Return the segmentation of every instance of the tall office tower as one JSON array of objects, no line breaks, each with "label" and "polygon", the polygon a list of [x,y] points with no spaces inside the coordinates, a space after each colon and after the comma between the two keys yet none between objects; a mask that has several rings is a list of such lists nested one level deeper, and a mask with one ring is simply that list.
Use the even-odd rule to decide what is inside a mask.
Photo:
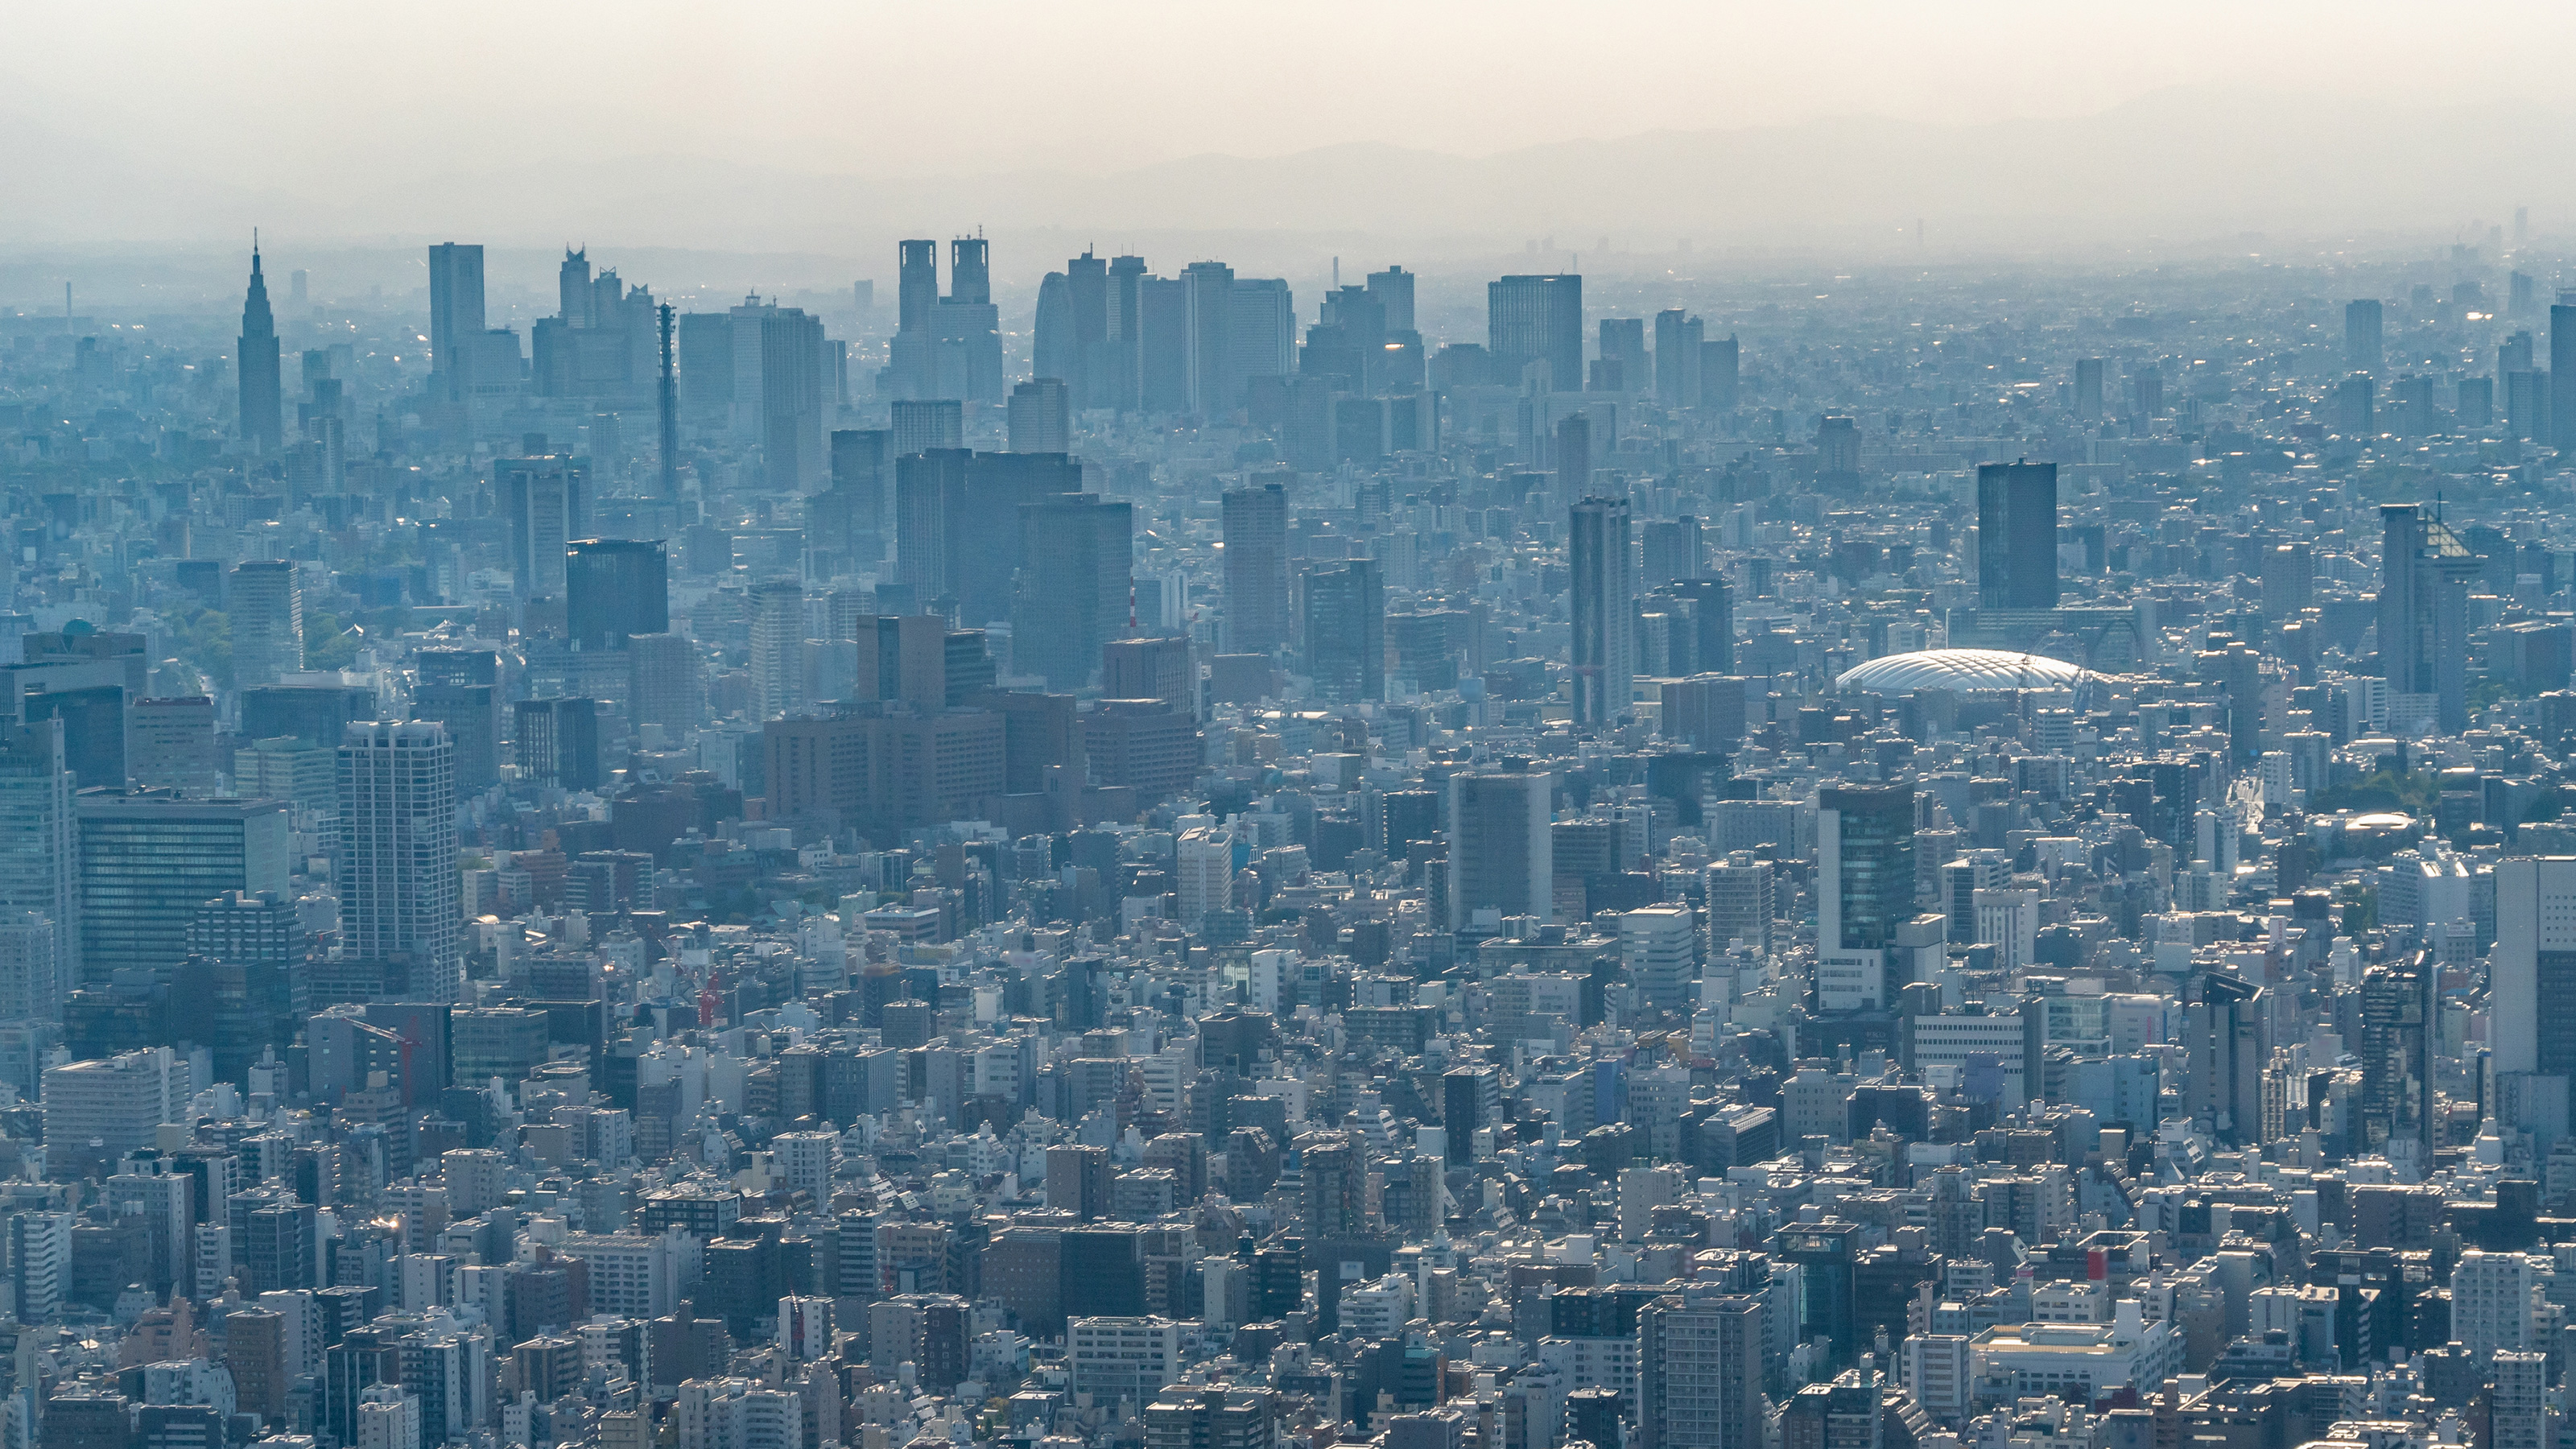
[{"label": "tall office tower", "polygon": [[1080,379],[1080,346],[1075,337],[1071,280],[1064,272],[1049,272],[1041,281],[1032,326],[1031,366],[1034,376],[1073,380]]},{"label": "tall office tower", "polygon": [[600,651],[623,649],[632,635],[666,633],[669,629],[666,545],[661,541],[582,539],[567,544],[566,574],[568,634],[575,650]]},{"label": "tall office tower", "polygon": [[0,1023],[58,1022],[73,982],[62,970],[53,919],[38,911],[0,910]]},{"label": "tall office tower", "polygon": [[2501,1125],[2537,1128],[2571,1120],[2570,1107],[2576,1104],[2576,1024],[2565,1010],[2547,1005],[2576,1000],[2576,857],[2509,857],[2494,865],[2496,936],[2490,960],[2490,1004],[2492,1063],[2504,1107],[2495,1113]]},{"label": "tall office tower", "polygon": [[[833,513],[837,526],[851,535],[880,535],[885,525],[887,504],[891,500],[894,458],[891,429],[842,430],[830,434],[830,470],[833,493],[839,501],[826,500],[826,508]],[[848,539],[826,544],[834,548],[852,547]]]},{"label": "tall office tower", "polygon": [[223,771],[217,756],[214,699],[205,695],[134,700],[127,721],[129,772],[136,786],[167,787],[188,795],[212,795]]},{"label": "tall office tower", "polygon": [[1702,385],[1701,400],[1704,406],[1717,411],[1731,411],[1739,404],[1740,346],[1737,338],[1731,335],[1727,338],[1705,341],[1702,348]]},{"label": "tall office tower", "polygon": [[431,380],[430,391],[433,400],[460,405],[472,394],[472,353],[485,331],[484,257],[482,245],[436,244],[429,248]]},{"label": "tall office tower", "polygon": [[1367,293],[1379,303],[1384,315],[1386,328],[1389,334],[1415,332],[1415,275],[1396,264],[1383,271],[1366,274]]},{"label": "tall office tower", "polygon": [[1229,416],[1242,401],[1238,388],[1234,388],[1232,329],[1235,313],[1235,277],[1231,267],[1219,262],[1200,262],[1186,266],[1180,279],[1185,288],[1186,408],[1193,414],[1212,421]]},{"label": "tall office tower", "polygon": [[1667,309],[1657,313],[1654,320],[1654,383],[1658,403],[1668,409],[1700,406],[1704,397],[1704,323],[1680,309]]},{"label": "tall office tower", "polygon": [[1242,654],[1270,654],[1288,639],[1289,575],[1287,557],[1288,508],[1283,484],[1271,482],[1223,492],[1222,499],[1225,604],[1224,635],[1227,652]]},{"label": "tall office tower", "polygon": [[1701,573],[1703,550],[1700,524],[1696,517],[1685,515],[1676,519],[1649,521],[1643,529],[1641,583],[1648,590],[1658,589],[1675,581],[1697,579]]},{"label": "tall office tower", "polygon": [[954,239],[951,244],[951,272],[948,302],[974,305],[987,304],[992,301],[989,276],[989,242],[981,237]]},{"label": "tall office tower", "polygon": [[1202,929],[1208,912],[1232,908],[1235,836],[1228,828],[1208,826],[1186,831],[1176,843],[1177,885],[1181,924],[1192,933]]},{"label": "tall office tower", "polygon": [[514,754],[521,782],[576,791],[597,789],[602,781],[596,701],[578,696],[514,701],[512,705]]},{"label": "tall office tower", "polygon": [[827,477],[825,445],[824,329],[820,319],[795,308],[766,309],[758,319],[763,482],[775,494],[786,495],[816,491]]},{"label": "tall office tower", "polygon": [[186,955],[189,925],[204,902],[231,890],[287,892],[291,883],[291,837],[287,803],[269,799],[188,800],[165,795],[91,790],[76,797],[74,808],[80,833],[79,870],[82,981],[105,985],[120,971],[150,972],[162,978]]},{"label": "tall office tower", "polygon": [[2366,969],[2361,985],[2362,1126],[2371,1153],[2397,1157],[2400,1143],[2410,1144],[2418,1162],[2429,1162],[2435,1145],[2433,1051],[2438,1036],[2439,966],[2424,952],[2405,961],[2377,964]]},{"label": "tall office tower", "polygon": [[[1633,393],[1644,392],[1648,385],[1649,356],[1646,345],[1644,318],[1602,318],[1598,325],[1595,378],[1588,390]],[[1697,351],[1695,346],[1690,349],[1695,360]]]},{"label": "tall office tower", "polygon": [[570,542],[587,535],[587,478],[584,466],[568,456],[552,454],[501,460],[497,494],[508,521],[516,597],[565,599],[567,550]]},{"label": "tall office tower", "polygon": [[2186,1114],[2208,1123],[2217,1140],[2226,1144],[2253,1143],[2262,1140],[2262,1072],[2271,1059],[2271,1004],[2267,989],[2252,981],[2213,970],[2198,977],[2198,989],[2183,1011]]},{"label": "tall office tower", "polygon": [[213,1040],[210,1044],[217,1080],[240,1082],[270,1046],[285,1048],[307,1013],[303,969],[305,938],[292,897],[277,889],[226,891],[200,905],[190,922],[186,939],[187,954],[213,965],[215,984]]},{"label": "tall office tower", "polygon": [[235,681],[242,688],[276,682],[281,674],[304,669],[303,593],[295,562],[263,559],[237,564],[231,572],[228,591]]},{"label": "tall office tower", "polygon": [[1090,406],[1125,411],[1135,410],[1141,405],[1144,326],[1143,309],[1147,270],[1144,258],[1130,255],[1114,257],[1108,263],[1105,281],[1105,340],[1092,368]]},{"label": "tall office tower", "polygon": [[1636,619],[1630,545],[1630,504],[1624,500],[1585,498],[1571,509],[1568,560],[1570,580],[1571,651],[1575,693],[1574,716],[1578,722],[1603,726],[1632,711]]},{"label": "tall office tower", "polygon": [[1488,351],[1497,379],[1517,387],[1526,383],[1525,370],[1531,362],[1546,362],[1549,375],[1539,390],[1579,391],[1583,375],[1583,327],[1582,278],[1578,275],[1504,276],[1488,285],[1489,334]]},{"label": "tall office tower", "polygon": [[802,709],[806,704],[802,645],[807,636],[802,585],[792,579],[774,579],[752,587],[749,651],[751,701],[757,720],[768,720]]},{"label": "tall office tower", "polygon": [[693,641],[688,636],[669,633],[634,636],[629,639],[630,699],[634,725],[657,724],[674,729],[695,729],[700,721],[703,703],[699,663]]},{"label": "tall office tower", "polygon": [[1766,1339],[1762,1297],[1691,1285],[1645,1304],[1637,1314],[1638,1449],[1763,1449],[1765,1411],[1762,1389]]},{"label": "tall office tower", "polygon": [[1708,939],[1712,954],[1718,954],[1739,943],[1748,946],[1766,960],[1771,952],[1777,904],[1776,881],[1772,861],[1755,859],[1750,852],[1737,852],[1707,868],[1704,885],[1708,914]]},{"label": "tall office tower", "polygon": [[937,246],[934,240],[916,239],[899,242],[898,327],[903,330],[927,329],[931,310],[939,300],[937,273]]},{"label": "tall office tower", "polygon": [[1088,683],[1100,660],[1103,644],[1123,630],[1132,610],[1132,505],[1081,493],[1048,494],[1021,505],[1022,554],[1011,609],[1014,672],[1042,675],[1052,690],[1073,691]]},{"label": "tall office tower", "polygon": [[1233,289],[1232,314],[1228,331],[1227,396],[1240,402],[1254,378],[1286,376],[1294,371],[1296,352],[1295,310],[1292,291],[1284,279],[1236,278]]},{"label": "tall office tower", "polygon": [[[895,467],[895,549],[897,578],[910,589],[919,608],[934,609],[939,600],[953,598],[957,585],[950,572],[956,546],[951,535],[963,506],[972,455],[962,448],[941,447],[899,455]],[[1004,528],[1014,520],[992,520]]]},{"label": "tall office tower", "polygon": [[2348,303],[2345,313],[2345,338],[2348,368],[2357,371],[2375,371],[2381,366],[2383,358],[2382,331],[2382,303],[2375,299],[2358,299]]},{"label": "tall office tower", "polygon": [[2563,452],[2576,450],[2576,292],[2562,290],[2549,310],[2549,435],[2551,446]]},{"label": "tall office tower", "polygon": [[1724,674],[1733,672],[1735,655],[1732,616],[1731,586],[1723,577],[1674,578],[1654,590],[1658,597],[1687,602],[1692,628],[1692,662],[1697,671]]},{"label": "tall office tower", "polygon": [[2341,380],[2332,390],[2332,412],[2336,430],[2349,437],[2359,438],[2374,435],[2379,431],[2375,415],[2375,378],[2365,373],[2355,373]]},{"label": "tall office tower", "polygon": [[1452,776],[1448,806],[1449,876],[1449,927],[1454,930],[1473,923],[1481,912],[1495,917],[1534,916],[1544,921],[1552,915],[1553,841],[1550,829],[1553,776],[1517,772]]},{"label": "tall office tower", "polygon": [[1553,434],[1551,463],[1554,474],[1554,497],[1568,506],[1585,498],[1589,492],[1592,445],[1590,420],[1587,414],[1575,411],[1559,420]]},{"label": "tall office tower", "polygon": [[2278,619],[2297,615],[2314,604],[2315,569],[2313,545],[2305,543],[2279,545],[2265,551],[2261,560],[2261,575],[2265,617]]},{"label": "tall office tower", "polygon": [[2056,550],[2058,521],[2056,464],[2019,462],[2011,464],[1982,464],[1978,470],[1978,553],[1979,607],[1985,609],[2054,609],[2060,598]]},{"label": "tall office tower", "polygon": [[1192,393],[1190,318],[1190,283],[1185,278],[1138,277],[1136,352],[1139,409],[1151,413],[1182,413],[1190,410]]},{"label": "tall office tower", "polygon": [[676,504],[680,497],[679,461],[678,400],[675,344],[675,309],[665,303],[656,308],[658,367],[657,377],[658,469],[659,495],[663,502]]},{"label": "tall office tower", "polygon": [[1659,687],[1660,709],[1659,732],[1663,737],[1699,751],[1732,754],[1741,743],[1745,733],[1748,683],[1741,677],[1705,672],[1664,680]]},{"label": "tall office tower", "polygon": [[462,998],[463,980],[453,747],[437,721],[352,723],[338,753],[338,788],[342,843],[337,877],[344,953],[363,962],[408,958],[415,999],[453,1002]]},{"label": "tall office tower", "polygon": [[2506,394],[2506,426],[2508,435],[2518,440],[2545,442],[2549,434],[2550,381],[2546,372],[2526,368],[2504,372],[2503,376]]},{"label": "tall office tower", "polygon": [[959,449],[964,447],[962,402],[954,399],[898,399],[891,404],[891,449],[896,460],[937,449]]},{"label": "tall office tower", "polygon": [[1195,716],[1198,709],[1196,668],[1191,639],[1184,635],[1113,640],[1103,647],[1102,697],[1113,699],[1161,699],[1177,711]]},{"label": "tall office tower", "polygon": [[1819,790],[1817,820],[1818,956],[1815,991],[1818,1009],[1833,1012],[1877,1009],[1892,1003],[1911,976],[1910,962],[1903,959],[1902,930],[1914,920],[1917,882],[1914,861],[1915,791],[1909,785],[1843,785]]},{"label": "tall office tower", "polygon": [[2103,418],[2105,360],[2100,358],[2081,358],[2076,361],[2073,384],[2075,412],[2080,419],[2091,421]]},{"label": "tall office tower", "polygon": [[2430,722],[2447,735],[2466,728],[2465,657],[2468,651],[2467,589],[2480,574],[2483,562],[2446,525],[2418,504],[2382,505],[2383,537],[2382,581],[2378,596],[2379,673],[2387,680],[2391,712],[2415,724]]},{"label": "tall office tower", "polygon": [[262,452],[273,452],[283,444],[283,412],[280,349],[262,270],[260,253],[255,243],[237,351],[240,436]]},{"label": "tall office tower", "polygon": [[1305,578],[1305,662],[1319,700],[1341,704],[1384,699],[1385,622],[1382,581],[1377,560],[1351,558],[1336,568],[1312,570]]},{"label": "tall office tower", "polygon": [[461,796],[478,795],[498,782],[500,727],[499,690],[492,684],[433,682],[425,680],[413,689],[410,714],[413,719],[437,721],[445,726],[454,748],[456,784]]},{"label": "tall office tower", "polygon": [[63,1000],[80,980],[79,837],[74,801],[74,777],[65,760],[62,722],[57,719],[22,725],[0,724],[0,911],[15,923],[34,912],[50,924],[50,983],[30,984],[30,1018],[61,1021]]},{"label": "tall office tower", "polygon": [[1041,376],[1016,384],[1007,407],[1008,447],[1011,453],[1064,453],[1070,450],[1069,392],[1066,382],[1050,376]]}]

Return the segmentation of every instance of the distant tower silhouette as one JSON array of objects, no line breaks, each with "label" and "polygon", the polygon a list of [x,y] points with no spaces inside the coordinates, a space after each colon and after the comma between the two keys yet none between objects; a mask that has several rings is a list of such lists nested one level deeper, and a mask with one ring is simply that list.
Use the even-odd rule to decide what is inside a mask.
[{"label": "distant tower silhouette", "polygon": [[240,435],[264,451],[278,450],[283,440],[280,348],[265,284],[260,252],[255,234],[253,259],[237,350]]},{"label": "distant tower silhouette", "polygon": [[674,365],[674,307],[663,303],[657,309],[660,356],[658,393],[659,427],[659,476],[661,497],[675,504],[679,499],[677,399]]}]

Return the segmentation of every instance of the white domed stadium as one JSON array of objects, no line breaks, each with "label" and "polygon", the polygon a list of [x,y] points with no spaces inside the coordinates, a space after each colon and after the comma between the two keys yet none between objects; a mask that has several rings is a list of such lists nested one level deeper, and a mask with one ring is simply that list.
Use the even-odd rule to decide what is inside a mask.
[{"label": "white domed stadium", "polygon": [[1955,648],[1913,652],[1880,657],[1842,673],[1836,681],[1836,692],[1899,696],[1927,690],[1944,690],[1964,693],[2074,689],[2088,674],[2081,666],[2041,655],[1989,649]]}]

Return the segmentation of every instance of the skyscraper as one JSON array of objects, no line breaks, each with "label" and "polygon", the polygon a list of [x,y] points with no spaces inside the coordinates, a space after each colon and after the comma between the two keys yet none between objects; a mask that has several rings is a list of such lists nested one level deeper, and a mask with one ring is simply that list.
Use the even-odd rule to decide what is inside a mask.
[{"label": "skyscraper", "polygon": [[1915,791],[1909,785],[1843,785],[1819,790],[1817,818],[1818,955],[1815,992],[1818,1008],[1828,1011],[1866,1010],[1887,1006],[1910,972],[1888,970],[1900,947],[1899,930],[1915,918],[1916,874],[1914,863]]},{"label": "skyscraper", "polygon": [[28,912],[40,916],[50,928],[49,981],[27,980],[25,1002],[31,1019],[60,1021],[62,1001],[80,979],[79,916],[79,838],[73,798],[74,780],[65,758],[61,720],[22,725],[0,724],[0,909],[12,922],[23,922]]},{"label": "skyscraper", "polygon": [[2576,1017],[2549,1004],[2576,1000],[2576,857],[2510,857],[2494,865],[2496,936],[2490,960],[2490,1005],[2492,1061],[2504,1107],[2496,1113],[2501,1125],[2539,1128],[2570,1121],[2570,1106],[2576,1104]]},{"label": "skyscraper", "polygon": [[1654,382],[1658,404],[1668,409],[1698,406],[1703,401],[1704,322],[1677,308],[1658,312],[1654,320],[1655,369]]},{"label": "skyscraper", "polygon": [[2482,571],[2482,561],[2445,524],[2419,504],[2382,505],[2383,537],[2382,580],[2378,596],[2379,671],[2387,681],[2393,724],[2402,719],[2410,728],[2430,724],[2449,734],[2466,727],[2467,589]]},{"label": "skyscraper", "polygon": [[240,436],[263,452],[274,452],[283,443],[283,424],[280,346],[265,285],[259,250],[255,243],[237,350]]},{"label": "skyscraper", "polygon": [[1063,453],[1070,450],[1069,394],[1066,382],[1050,376],[1041,376],[1016,384],[1007,408],[1008,446],[1011,453]]},{"label": "skyscraper", "polygon": [[2348,367],[2355,371],[2375,371],[2381,366],[2383,357],[2382,332],[2382,303],[2375,299],[2357,299],[2348,303],[2345,313],[2345,337]]},{"label": "skyscraper", "polygon": [[244,688],[276,682],[282,673],[303,670],[303,596],[296,563],[279,559],[241,562],[231,572],[229,591],[234,673],[237,686]]},{"label": "skyscraper", "polygon": [[2376,964],[2366,969],[2361,985],[2361,1125],[2369,1152],[2396,1157],[2410,1146],[2418,1162],[2429,1162],[2435,1145],[2435,1083],[2433,1053],[2439,1033],[2439,967],[2425,952],[2406,960]]},{"label": "skyscraper", "polygon": [[1082,493],[1056,493],[1020,505],[1022,556],[1012,600],[1013,666],[1017,672],[1044,675],[1050,689],[1068,691],[1087,684],[1101,657],[1102,645],[1124,628],[1131,612],[1132,505]]},{"label": "skyscraper", "polygon": [[190,922],[185,945],[190,956],[209,966],[214,978],[213,1054],[219,1080],[238,1081],[269,1046],[285,1047],[306,1013],[303,987],[304,936],[293,900],[275,888],[256,891],[228,890],[200,905]]},{"label": "skyscraper", "polygon": [[789,495],[817,491],[826,479],[825,335],[822,320],[796,308],[771,308],[759,315],[760,421],[764,484],[776,494]]},{"label": "skyscraper", "polygon": [[1273,482],[1224,492],[1222,502],[1224,543],[1225,639],[1228,652],[1269,654],[1285,643],[1288,636],[1287,504],[1283,485]]},{"label": "skyscraper", "polygon": [[1552,915],[1553,841],[1550,828],[1553,777],[1544,773],[1503,772],[1452,776],[1448,810],[1449,864],[1449,927],[1454,930],[1473,923],[1481,912],[1500,917],[1535,916],[1544,921]]},{"label": "skyscraper", "polygon": [[588,532],[586,469],[570,457],[552,454],[503,460],[499,465],[498,493],[509,525],[514,579],[518,598],[565,599],[567,546]]},{"label": "skyscraper", "polygon": [[189,925],[205,902],[229,891],[289,891],[291,843],[287,803],[268,799],[183,799],[161,793],[95,790],[78,795],[81,955],[85,983],[104,984],[122,970],[167,974],[187,954]]},{"label": "skyscraper", "polygon": [[1384,601],[1378,562],[1373,559],[1351,559],[1334,568],[1311,571],[1305,581],[1305,635],[1307,672],[1313,680],[1317,698],[1337,704],[1384,699]]},{"label": "skyscraper", "polygon": [[1740,370],[1740,348],[1738,339],[1731,335],[1726,339],[1704,341],[1702,355],[1702,401],[1705,406],[1718,411],[1730,411],[1738,405]]},{"label": "skyscraper", "polygon": [[597,790],[601,781],[597,702],[588,698],[564,697],[515,701],[512,708],[515,755],[520,781],[572,791]]},{"label": "skyscraper", "polygon": [[775,718],[805,707],[803,643],[807,636],[802,585],[792,579],[775,579],[755,585],[751,590],[750,661],[751,702],[758,720]]},{"label": "skyscraper", "polygon": [[433,400],[461,405],[470,395],[472,387],[471,353],[485,330],[484,259],[482,245],[447,243],[429,247],[431,381],[430,390]]},{"label": "skyscraper", "polygon": [[410,958],[412,989],[431,1001],[457,1001],[463,993],[453,750],[442,725],[432,721],[351,723],[338,753],[338,788],[342,841],[338,885],[343,950],[358,960],[383,961],[398,955]]},{"label": "skyscraper", "polygon": [[584,539],[568,543],[566,570],[568,631],[573,648],[586,651],[621,650],[632,635],[666,633],[669,629],[666,545],[660,541]]},{"label": "skyscraper", "polygon": [[1585,498],[1571,509],[1568,553],[1575,719],[1580,723],[1606,724],[1631,711],[1635,660],[1635,611],[1630,546],[1630,504],[1624,500]]},{"label": "skyscraper", "polygon": [[1578,275],[1512,275],[1488,284],[1489,333],[1487,346],[1497,378],[1517,387],[1524,382],[1523,369],[1532,361],[1546,361],[1550,373],[1545,390],[1574,391],[1582,388],[1583,338],[1582,278]]},{"label": "skyscraper", "polygon": [[2055,463],[1980,464],[1978,471],[1978,550],[1979,606],[1984,609],[2056,609],[2060,600],[2057,559],[2057,480]]},{"label": "skyscraper", "polygon": [[1186,406],[1190,412],[1204,419],[1217,420],[1228,416],[1241,401],[1233,370],[1234,271],[1220,262],[1198,262],[1184,268],[1181,280],[1185,288]]},{"label": "skyscraper", "polygon": [[1637,1314],[1638,1449],[1760,1449],[1764,1442],[1763,1368],[1766,1345],[1762,1297],[1694,1285],[1645,1305]]},{"label": "skyscraper", "polygon": [[2549,311],[2548,429],[2551,446],[2564,453],[2576,450],[2576,291],[2561,291]]}]

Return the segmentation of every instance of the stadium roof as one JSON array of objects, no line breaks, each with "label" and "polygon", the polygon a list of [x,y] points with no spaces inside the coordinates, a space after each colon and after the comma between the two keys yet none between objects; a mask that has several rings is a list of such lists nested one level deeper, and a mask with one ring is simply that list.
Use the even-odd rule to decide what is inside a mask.
[{"label": "stadium roof", "polygon": [[2086,672],[2080,666],[2045,656],[1996,650],[1959,648],[1922,651],[1881,657],[1844,672],[1836,681],[1837,691],[1897,695],[1924,690],[1950,690],[1963,692],[2062,689],[2074,687]]}]

